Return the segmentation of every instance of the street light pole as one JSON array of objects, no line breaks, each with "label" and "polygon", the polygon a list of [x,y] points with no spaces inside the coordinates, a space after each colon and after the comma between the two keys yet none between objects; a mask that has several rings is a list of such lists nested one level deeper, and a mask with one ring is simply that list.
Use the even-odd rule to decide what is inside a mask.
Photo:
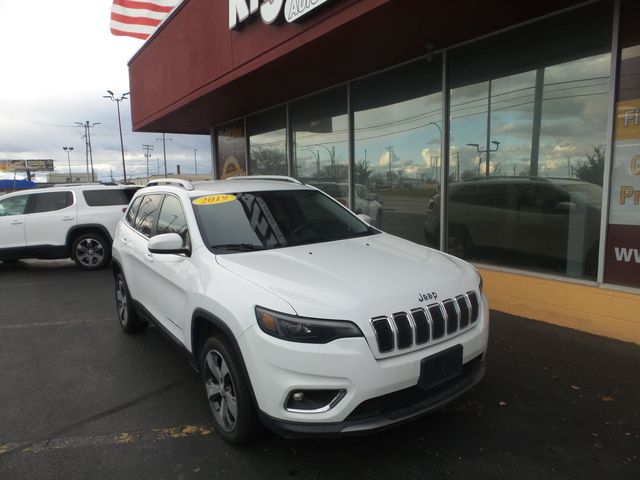
[{"label": "street light pole", "polygon": [[74,148],[70,146],[69,147],[65,146],[63,146],[63,150],[67,153],[68,160],[68,164],[70,183],[73,183],[73,179],[71,171],[70,160],[70,150],[71,152]]},{"label": "street light pole", "polygon": [[198,173],[197,164],[197,157],[196,155],[197,149],[194,149],[194,157],[195,171],[195,175],[199,174]]},{"label": "street light pole", "polygon": [[495,145],[494,149],[488,147],[485,149],[481,149],[479,144],[471,143],[465,144],[469,147],[475,147],[479,155],[479,162],[481,162],[480,153],[486,153],[485,177],[490,175],[490,152],[494,152],[498,151],[501,142],[497,141],[491,141],[491,143]]},{"label": "street light pole", "polygon": [[116,102],[117,106],[118,122],[121,147],[122,162],[123,172],[123,182],[125,183],[127,182],[125,161],[123,139],[121,123],[121,118],[119,104],[122,101],[127,99],[129,92],[123,93],[118,99],[111,90],[107,90],[108,95],[102,97],[107,98],[111,100]]}]

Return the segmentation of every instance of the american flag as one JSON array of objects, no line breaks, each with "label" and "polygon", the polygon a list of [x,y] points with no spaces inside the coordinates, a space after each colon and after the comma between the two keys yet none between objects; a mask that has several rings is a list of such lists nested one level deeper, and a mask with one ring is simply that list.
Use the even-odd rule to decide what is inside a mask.
[{"label": "american flag", "polygon": [[111,15],[110,28],[113,35],[131,36],[142,39],[146,39],[154,32],[157,27],[171,12],[182,0],[113,0],[113,4],[111,10]]}]

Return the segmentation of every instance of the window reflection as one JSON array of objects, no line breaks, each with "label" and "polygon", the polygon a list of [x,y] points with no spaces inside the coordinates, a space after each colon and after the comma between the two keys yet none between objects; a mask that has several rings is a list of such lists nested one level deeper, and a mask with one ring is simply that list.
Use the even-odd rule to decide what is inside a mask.
[{"label": "window reflection", "polygon": [[[451,142],[448,217],[448,250],[455,255],[479,261],[563,274],[574,277],[595,278],[597,259],[606,135],[607,109],[610,101],[609,82],[610,54],[610,13],[602,13],[602,5],[556,21],[545,30],[538,26],[496,37],[453,53],[451,101]],[[436,247],[439,236],[439,196],[428,207],[425,236]],[[549,45],[549,37],[563,48],[550,49],[542,56],[539,48],[528,50],[526,46],[538,43]],[[583,44],[577,41],[580,29],[588,29],[593,33]]]},{"label": "window reflection", "polygon": [[348,206],[349,191],[348,178],[348,137],[347,94],[346,85],[313,96],[291,104],[290,109],[294,147],[294,176],[311,185],[316,185]]},{"label": "window reflection", "polygon": [[355,162],[354,166],[356,211],[360,210],[374,219],[376,224],[386,231],[419,243],[424,243],[423,225],[425,220],[425,205],[438,189],[441,161],[441,64],[439,58],[431,61],[422,60],[352,83],[352,94],[354,106],[355,142]]},{"label": "window reflection", "polygon": [[249,154],[250,162],[250,175],[288,175],[286,147],[286,112],[284,106],[248,118],[247,122],[250,150]]}]

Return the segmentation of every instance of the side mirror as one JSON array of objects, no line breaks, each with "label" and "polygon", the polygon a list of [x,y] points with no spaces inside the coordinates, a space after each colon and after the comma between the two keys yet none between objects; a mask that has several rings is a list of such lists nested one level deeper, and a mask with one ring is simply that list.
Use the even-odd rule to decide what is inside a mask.
[{"label": "side mirror", "polygon": [[151,238],[148,243],[148,249],[150,253],[163,254],[184,254],[190,257],[190,249],[185,246],[182,237],[176,233],[168,233],[157,235]]},{"label": "side mirror", "polygon": [[372,219],[370,216],[363,214],[358,214],[357,217],[364,222],[370,225],[372,221]]}]

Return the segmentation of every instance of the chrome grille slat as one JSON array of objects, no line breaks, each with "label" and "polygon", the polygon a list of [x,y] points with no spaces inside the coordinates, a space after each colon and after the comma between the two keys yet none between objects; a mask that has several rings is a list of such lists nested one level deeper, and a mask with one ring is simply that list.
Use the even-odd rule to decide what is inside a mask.
[{"label": "chrome grille slat", "polygon": [[472,327],[478,320],[480,311],[479,298],[476,292],[469,291],[426,306],[379,316],[369,319],[375,334],[379,353],[388,353],[398,350],[409,350],[413,347],[419,347],[433,342],[437,342],[456,335]]}]

